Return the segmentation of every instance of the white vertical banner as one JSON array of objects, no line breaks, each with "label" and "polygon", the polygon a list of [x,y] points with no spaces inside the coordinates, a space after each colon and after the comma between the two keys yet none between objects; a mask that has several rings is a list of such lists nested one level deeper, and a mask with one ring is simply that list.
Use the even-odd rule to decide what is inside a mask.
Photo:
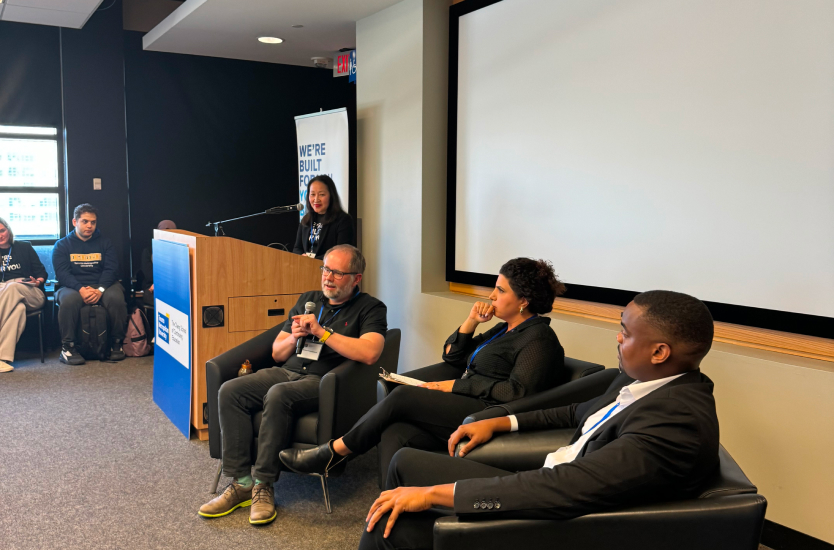
[{"label": "white vertical banner", "polygon": [[[301,203],[306,205],[306,193],[309,180],[323,174],[330,176],[335,183],[343,209],[347,212],[349,207],[349,137],[348,120],[346,108],[332,110],[295,117],[297,136],[297,144],[299,175],[299,198]],[[300,213],[301,218],[306,213],[306,209]]]}]

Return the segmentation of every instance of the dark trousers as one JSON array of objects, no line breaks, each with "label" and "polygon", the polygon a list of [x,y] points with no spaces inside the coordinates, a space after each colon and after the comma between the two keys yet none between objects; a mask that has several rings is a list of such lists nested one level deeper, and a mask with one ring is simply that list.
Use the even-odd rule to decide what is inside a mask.
[{"label": "dark trousers", "polygon": [[379,444],[381,472],[387,472],[392,457],[400,448],[409,447],[445,452],[449,436],[458,428],[466,416],[485,409],[486,405],[478,399],[470,397],[412,386],[397,387],[384,399],[368,411],[343,438],[344,443],[354,454],[363,454]]},{"label": "dark trousers", "polygon": [[[72,343],[76,341],[81,308],[86,305],[78,291],[63,286],[54,295],[59,306],[58,319],[62,343]],[[125,337],[127,318],[127,309],[122,285],[118,281],[105,290],[98,304],[104,307],[108,314],[109,324],[108,330],[112,342],[122,342]]]},{"label": "dark trousers", "polygon": [[[223,447],[222,451],[223,471],[226,476],[237,478],[252,474],[257,479],[266,483],[274,483],[278,478],[281,468],[278,453],[290,445],[295,421],[299,417],[318,410],[320,377],[313,375],[301,375],[280,367],[274,367],[259,370],[252,374],[230,380],[224,383],[219,390],[219,417]],[[252,449],[254,437],[253,416],[263,410],[258,432],[257,458],[252,472]]]},{"label": "dark trousers", "polygon": [[[461,459],[414,449],[402,449],[395,454],[389,468],[386,483],[387,491],[398,487],[429,486],[447,484],[466,479],[488,478],[510,475],[514,473],[466,459]],[[444,514],[434,511],[427,511],[418,513],[404,513],[399,516],[388,539],[382,538],[389,515],[382,516],[372,532],[364,532],[359,545],[359,550],[433,549],[433,526],[435,521]]]}]

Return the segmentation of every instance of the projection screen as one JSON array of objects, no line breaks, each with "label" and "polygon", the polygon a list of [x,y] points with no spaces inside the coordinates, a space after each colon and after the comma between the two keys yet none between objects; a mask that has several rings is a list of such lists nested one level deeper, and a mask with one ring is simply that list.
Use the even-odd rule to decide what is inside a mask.
[{"label": "projection screen", "polygon": [[[450,72],[449,221],[448,280],[481,283],[511,257],[548,258],[571,288],[636,292],[657,288],[685,291],[709,302],[752,308],[753,314],[788,313],[779,329],[825,336],[834,315],[834,2],[827,0],[526,0],[481,1],[474,11],[470,1],[452,8]],[[811,330],[790,327],[792,321],[815,325]],[[596,295],[575,291],[580,299]]]}]

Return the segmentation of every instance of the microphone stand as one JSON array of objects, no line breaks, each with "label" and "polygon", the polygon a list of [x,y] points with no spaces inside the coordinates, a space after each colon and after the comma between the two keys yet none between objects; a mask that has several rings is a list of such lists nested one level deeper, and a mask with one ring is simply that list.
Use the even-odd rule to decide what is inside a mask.
[{"label": "microphone stand", "polygon": [[216,222],[207,222],[206,227],[213,227],[214,231],[214,236],[225,236],[225,233],[221,224],[233,221],[265,215],[272,215],[298,212],[298,210],[286,210],[285,207],[273,207],[261,212]]}]

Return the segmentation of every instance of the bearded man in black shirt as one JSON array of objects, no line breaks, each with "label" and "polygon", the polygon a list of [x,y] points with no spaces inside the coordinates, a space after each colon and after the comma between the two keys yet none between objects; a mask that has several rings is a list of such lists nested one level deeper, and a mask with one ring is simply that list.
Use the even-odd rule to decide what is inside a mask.
[{"label": "bearded man in black shirt", "polygon": [[[231,380],[222,385],[219,392],[219,413],[223,445],[223,472],[234,480],[221,495],[201,507],[198,515],[209,518],[224,516],[241,507],[251,506],[249,522],[254,525],[270,523],[276,518],[273,486],[280,472],[278,453],[290,445],[291,428],[296,417],[318,410],[318,395],[320,378],[347,359],[370,365],[376,362],[382,353],[387,329],[387,307],[381,302],[358,289],[365,267],[365,261],[360,251],[351,245],[339,245],[330,249],[324,258],[322,269],[322,290],[302,294],[273,345],[273,357],[280,366],[260,370],[253,374]],[[263,414],[259,432],[257,459],[253,469],[249,459],[253,438],[251,417],[261,410]],[[299,338],[307,338],[307,344],[299,355],[296,351]],[[305,305],[308,301],[316,305],[313,313],[305,313]]]}]

